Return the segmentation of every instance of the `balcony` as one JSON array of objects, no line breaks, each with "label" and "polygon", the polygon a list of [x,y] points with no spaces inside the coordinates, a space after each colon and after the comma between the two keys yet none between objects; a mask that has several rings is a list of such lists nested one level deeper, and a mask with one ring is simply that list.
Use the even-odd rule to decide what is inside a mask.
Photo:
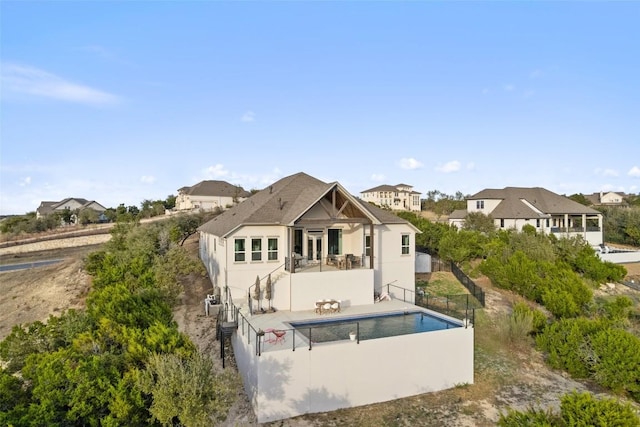
[{"label": "balcony", "polygon": [[[315,272],[333,272],[342,270],[369,269],[368,261],[364,255],[347,254],[339,255],[331,255],[317,259],[310,259],[296,254],[292,257],[285,258],[285,270],[292,273]],[[293,272],[290,264],[293,259]]]}]

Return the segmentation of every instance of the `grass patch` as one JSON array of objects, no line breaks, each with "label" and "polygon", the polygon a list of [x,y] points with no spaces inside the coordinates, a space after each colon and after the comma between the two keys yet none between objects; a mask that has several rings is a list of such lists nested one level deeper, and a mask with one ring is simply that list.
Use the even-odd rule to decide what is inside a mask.
[{"label": "grass patch", "polygon": [[437,296],[456,295],[468,293],[467,289],[461,284],[459,282],[451,272],[435,272],[431,274],[429,281],[419,281],[416,285],[424,290],[425,294]]}]

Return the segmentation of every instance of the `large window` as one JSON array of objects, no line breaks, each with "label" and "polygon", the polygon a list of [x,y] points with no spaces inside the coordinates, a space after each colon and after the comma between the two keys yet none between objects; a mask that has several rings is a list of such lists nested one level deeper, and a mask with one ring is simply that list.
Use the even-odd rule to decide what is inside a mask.
[{"label": "large window", "polygon": [[278,239],[276,238],[269,238],[268,241],[268,259],[269,261],[278,260]]},{"label": "large window", "polygon": [[338,255],[342,254],[342,229],[328,229],[328,253],[331,255]]},{"label": "large window", "polygon": [[252,238],[251,241],[251,260],[254,261],[261,261],[262,259],[262,239],[260,238]]},{"label": "large window", "polygon": [[400,252],[404,255],[410,253],[410,236],[407,234],[403,234],[402,237],[401,241],[402,243],[401,248],[402,252]]},{"label": "large window", "polygon": [[371,236],[369,235],[365,235],[365,256],[370,256],[371,254]]},{"label": "large window", "polygon": [[236,238],[234,242],[234,247],[235,259],[234,257],[235,262],[244,262],[245,260],[245,239],[243,238]]}]

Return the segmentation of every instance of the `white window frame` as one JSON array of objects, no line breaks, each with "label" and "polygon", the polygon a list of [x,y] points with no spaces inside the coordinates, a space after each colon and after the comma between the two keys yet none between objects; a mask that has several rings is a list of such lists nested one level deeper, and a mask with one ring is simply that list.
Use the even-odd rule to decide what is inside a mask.
[{"label": "white window frame", "polygon": [[[254,262],[258,262],[262,261],[262,238],[258,238],[252,237],[251,240],[251,261]],[[254,243],[258,242],[258,246],[257,250],[255,249],[254,244]]]},{"label": "white window frame", "polygon": [[404,232],[401,236],[401,254],[404,255],[409,255],[410,253],[410,235],[405,233]]},{"label": "white window frame", "polygon": [[[246,262],[246,238],[242,237],[238,237],[234,238],[234,262]],[[238,243],[242,241],[242,246],[241,250],[238,250]]]},{"label": "white window frame", "polygon": [[[267,260],[270,261],[277,261],[279,257],[278,251],[279,243],[279,239],[276,237],[271,237],[267,238]],[[273,249],[271,243],[274,242],[275,240],[275,249]]]},{"label": "white window frame", "polygon": [[371,235],[365,235],[364,244],[364,255],[366,256],[370,256],[371,252]]}]

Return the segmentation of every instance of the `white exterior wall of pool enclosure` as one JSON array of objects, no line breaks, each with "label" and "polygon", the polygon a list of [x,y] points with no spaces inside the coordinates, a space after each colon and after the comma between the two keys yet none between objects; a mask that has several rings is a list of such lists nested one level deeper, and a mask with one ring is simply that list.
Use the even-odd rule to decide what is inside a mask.
[{"label": "white exterior wall of pool enclosure", "polygon": [[233,337],[234,352],[239,371],[243,378],[245,389],[260,423],[275,421],[309,413],[316,413],[386,401],[451,388],[461,384],[472,384],[474,380],[474,327],[450,329],[361,341],[341,341],[314,345],[311,350],[303,345],[293,350],[268,351],[256,356],[255,335],[250,338],[252,342],[248,344],[248,337],[239,330]]}]

